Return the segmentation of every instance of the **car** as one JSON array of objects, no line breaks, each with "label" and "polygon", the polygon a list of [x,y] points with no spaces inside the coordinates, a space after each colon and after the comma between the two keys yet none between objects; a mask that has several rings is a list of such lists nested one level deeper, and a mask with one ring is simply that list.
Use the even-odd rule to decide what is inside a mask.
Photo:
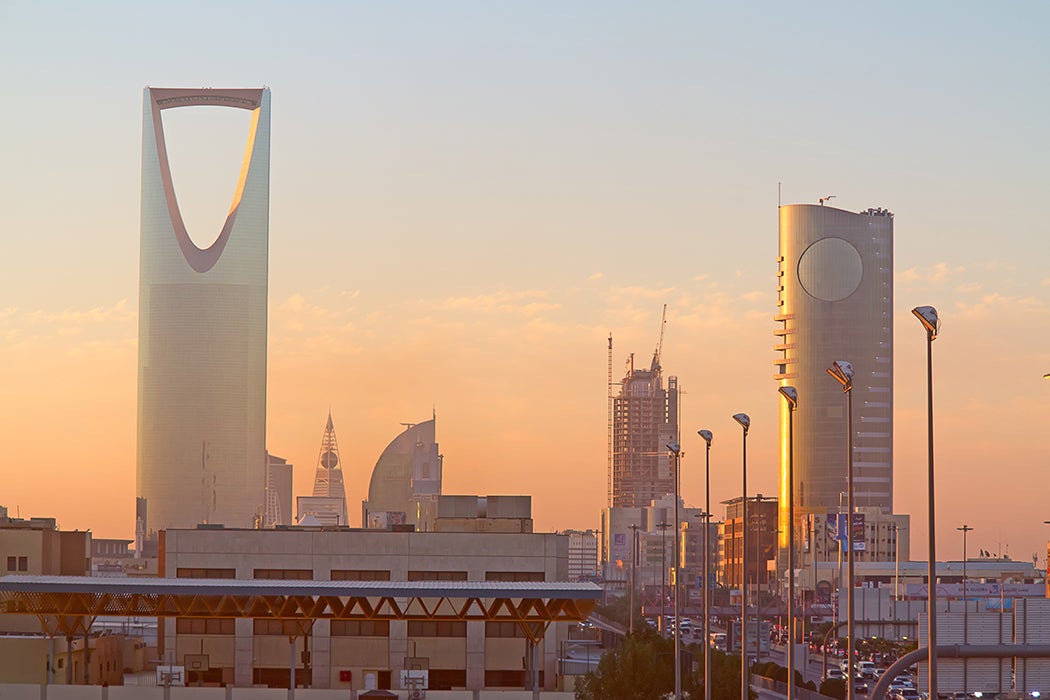
[{"label": "car", "polygon": [[913,687],[903,687],[888,696],[891,700],[921,700],[921,694]]},{"label": "car", "polygon": [[856,665],[857,671],[859,675],[866,679],[873,679],[876,666],[872,661],[859,661]]},{"label": "car", "polygon": [[829,667],[824,676],[824,680],[843,680],[845,676],[841,670],[841,669],[834,667]]},{"label": "car", "polygon": [[867,695],[869,691],[869,685],[868,680],[859,675],[855,675],[853,683],[854,695]]}]

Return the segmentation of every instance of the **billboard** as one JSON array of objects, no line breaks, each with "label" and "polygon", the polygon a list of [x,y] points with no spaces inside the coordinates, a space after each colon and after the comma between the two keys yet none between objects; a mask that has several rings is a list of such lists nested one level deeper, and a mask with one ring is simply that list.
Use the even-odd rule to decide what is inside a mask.
[{"label": "billboard", "polygon": [[[847,532],[847,525],[849,518],[849,513],[840,513],[836,514],[829,514],[828,519],[829,534],[838,544],[840,550],[845,551],[847,547],[847,541],[851,538]],[[853,548],[854,551],[866,551],[865,528],[865,515],[861,513],[854,513],[851,531]]]}]

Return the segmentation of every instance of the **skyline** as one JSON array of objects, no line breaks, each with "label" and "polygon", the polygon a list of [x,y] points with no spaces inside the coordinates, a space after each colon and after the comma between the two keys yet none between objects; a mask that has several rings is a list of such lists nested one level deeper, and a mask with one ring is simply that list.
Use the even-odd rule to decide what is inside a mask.
[{"label": "skyline", "polygon": [[[729,416],[749,412],[749,480],[754,493],[777,494],[777,397],[774,369],[778,182],[786,203],[809,203],[833,193],[832,206],[854,211],[880,205],[895,212],[895,510],[912,515],[913,557],[925,553],[925,339],[909,309],[934,304],[945,324],[934,350],[939,554],[949,559],[962,553],[956,526],[971,525],[970,551],[1009,542],[1012,558],[1045,557],[1048,512],[1032,485],[1050,463],[1050,448],[1040,430],[1050,417],[1050,281],[1046,218],[1040,207],[1050,138],[1045,127],[1050,50],[1038,34],[1050,10],[1034,2],[997,8],[960,4],[952,15],[899,4],[866,12],[829,5],[806,14],[769,4],[742,8],[675,8],[658,15],[623,4],[541,7],[465,3],[428,7],[354,5],[297,14],[235,5],[171,18],[147,7],[71,8],[57,16],[29,4],[0,7],[0,54],[14,69],[2,79],[12,106],[1,114],[0,227],[6,234],[0,298],[0,434],[8,457],[0,468],[0,502],[21,515],[57,516],[63,526],[130,538],[134,523],[135,397],[141,88],[145,85],[240,87],[269,85],[273,91],[267,449],[296,464],[295,494],[309,494],[318,423],[330,409],[338,421],[352,523],[377,457],[405,423],[440,417],[445,493],[531,494],[538,530],[596,527],[606,494],[606,337],[614,335],[614,380],[629,352],[648,359],[658,339],[661,306],[669,304],[663,366],[682,388],[683,493],[688,505],[703,502],[701,428],[712,429],[712,502],[738,496],[741,435]],[[234,184],[191,188],[215,163],[203,113],[169,131],[181,206],[224,213]],[[273,48],[263,57],[230,39],[229,26]],[[149,52],[154,42],[193,47],[193,51]]]}]

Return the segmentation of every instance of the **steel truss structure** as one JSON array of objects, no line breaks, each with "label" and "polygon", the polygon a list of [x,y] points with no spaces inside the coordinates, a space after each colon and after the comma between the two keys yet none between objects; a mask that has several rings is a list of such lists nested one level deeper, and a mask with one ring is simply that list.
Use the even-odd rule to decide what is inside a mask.
[{"label": "steel truss structure", "polygon": [[291,639],[309,634],[315,620],[497,621],[516,622],[528,640],[535,644],[542,640],[551,622],[581,622],[589,617],[602,593],[598,585],[586,583],[445,582],[441,581],[298,581],[207,579],[110,579],[86,577],[38,576],[8,576],[0,578],[0,613],[37,616],[47,636],[85,634],[97,616],[115,616],[278,619],[285,622],[285,631]]}]

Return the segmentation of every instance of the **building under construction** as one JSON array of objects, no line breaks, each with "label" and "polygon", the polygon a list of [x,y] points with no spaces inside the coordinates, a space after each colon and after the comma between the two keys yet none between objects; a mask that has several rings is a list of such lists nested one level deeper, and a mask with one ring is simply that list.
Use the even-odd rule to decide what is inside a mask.
[{"label": "building under construction", "polygon": [[612,380],[612,337],[609,338],[609,431],[609,483],[608,504],[612,507],[647,507],[655,500],[674,491],[673,466],[666,444],[679,438],[679,395],[676,376],[670,376],[664,389],[661,357],[666,310],[665,306],[659,342],[648,370],[636,368],[633,354],[629,355],[625,374],[618,384],[618,394],[612,395],[616,385]]}]

